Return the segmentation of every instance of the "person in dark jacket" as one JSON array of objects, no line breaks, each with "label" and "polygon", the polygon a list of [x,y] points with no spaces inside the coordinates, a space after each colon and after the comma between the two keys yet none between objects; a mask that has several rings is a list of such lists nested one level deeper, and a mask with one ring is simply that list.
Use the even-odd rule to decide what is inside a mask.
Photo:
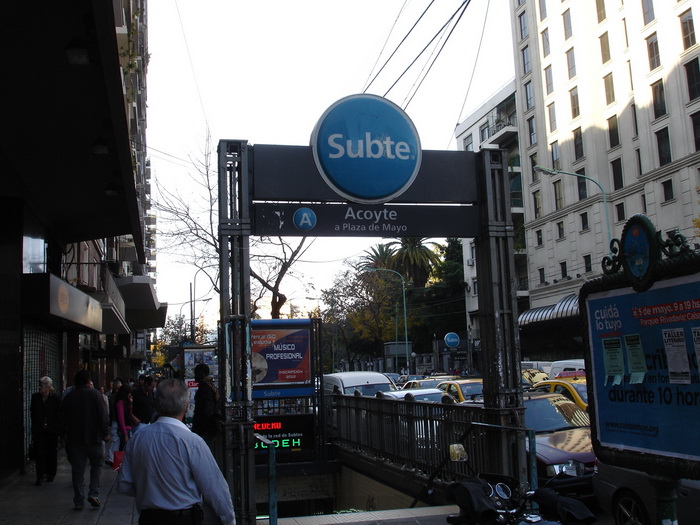
[{"label": "person in dark jacket", "polygon": [[132,434],[136,432],[141,424],[149,424],[152,420],[156,412],[154,390],[156,386],[155,380],[150,376],[144,376],[143,381],[139,380],[140,385],[134,385],[132,392],[133,402],[132,400],[133,421],[134,425],[132,429]]},{"label": "person in dark jacket", "polygon": [[36,485],[41,485],[44,480],[52,483],[57,471],[57,450],[60,427],[59,423],[61,400],[53,387],[53,381],[49,376],[39,378],[39,392],[32,394],[30,406],[32,438],[36,461]]},{"label": "person in dark jacket", "polygon": [[89,386],[90,380],[90,373],[85,370],[79,370],[75,375],[74,383],[76,387],[65,396],[61,408],[61,430],[64,437],[67,456],[72,468],[72,480],[74,492],[74,509],[83,510],[85,501],[84,478],[85,469],[88,459],[90,463],[90,481],[87,501],[94,507],[100,507],[101,503],[98,497],[100,490],[100,477],[103,463],[102,446],[102,441],[109,441],[109,420],[102,397],[99,391]]},{"label": "person in dark jacket", "polygon": [[209,366],[203,363],[199,363],[194,370],[195,379],[198,383],[198,387],[194,398],[195,402],[193,420],[192,431],[201,436],[213,452],[214,442],[217,433],[219,420],[220,420],[218,407],[219,401],[219,394],[211,376]]}]

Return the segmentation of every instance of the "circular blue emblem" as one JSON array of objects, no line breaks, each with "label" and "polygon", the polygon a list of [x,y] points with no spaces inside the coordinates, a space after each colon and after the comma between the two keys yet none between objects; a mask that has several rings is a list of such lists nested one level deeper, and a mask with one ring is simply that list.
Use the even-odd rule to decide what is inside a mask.
[{"label": "circular blue emblem", "polygon": [[411,185],[418,173],[421,161],[421,146],[417,131],[411,120],[398,106],[386,99],[375,95],[361,94],[343,98],[327,109],[314,128],[311,141],[312,150],[318,170],[328,185],[338,194],[350,201],[370,204],[388,202],[401,194]]},{"label": "circular blue emblem", "polygon": [[313,229],[316,225],[317,221],[317,217],[314,211],[308,208],[304,207],[296,210],[293,216],[293,223],[296,228],[301,231],[308,231]]},{"label": "circular blue emblem", "polygon": [[459,335],[453,332],[448,332],[444,337],[444,341],[447,346],[453,348],[451,347],[456,347],[459,345],[460,339]]}]

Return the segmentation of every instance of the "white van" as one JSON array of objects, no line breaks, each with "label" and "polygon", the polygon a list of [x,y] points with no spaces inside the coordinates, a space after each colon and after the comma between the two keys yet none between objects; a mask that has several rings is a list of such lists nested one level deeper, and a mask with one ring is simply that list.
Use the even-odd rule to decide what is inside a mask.
[{"label": "white van", "polygon": [[390,378],[383,374],[378,372],[362,371],[352,371],[327,374],[323,374],[324,390],[324,394],[332,394],[337,391],[342,394],[349,395],[354,395],[356,391],[363,396],[375,396],[377,392],[381,392],[397,390],[396,386]]},{"label": "white van", "polygon": [[584,359],[571,359],[569,360],[562,360],[553,362],[549,372],[549,379],[555,379],[558,374],[562,372],[570,372],[583,371],[585,376],[585,363]]}]

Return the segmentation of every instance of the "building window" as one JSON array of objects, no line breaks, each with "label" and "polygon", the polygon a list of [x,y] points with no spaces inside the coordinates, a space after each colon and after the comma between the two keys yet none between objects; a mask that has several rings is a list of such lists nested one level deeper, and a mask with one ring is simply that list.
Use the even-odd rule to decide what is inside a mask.
[{"label": "building window", "polygon": [[548,106],[548,113],[550,128],[550,132],[554,132],[557,128],[555,107],[554,103],[553,103]]},{"label": "building window", "polygon": [[643,194],[641,195],[642,211],[643,213],[647,213],[648,212],[646,196],[647,195]]},{"label": "building window", "polygon": [[627,68],[630,90],[633,90],[634,88],[633,74],[631,65],[631,61],[627,60]]},{"label": "building window", "polygon": [[539,0],[539,4],[540,18],[541,21],[545,19],[547,16],[546,4],[546,0]]},{"label": "building window", "polygon": [[524,86],[525,95],[526,101],[526,111],[534,107],[534,94],[532,84],[531,82],[526,82]]},{"label": "building window", "polygon": [[585,254],[583,258],[584,262],[584,270],[587,274],[588,273],[592,271],[592,260],[591,255],[587,254],[586,256]]},{"label": "building window", "polygon": [[576,74],[576,66],[575,61],[574,48],[570,48],[566,53],[568,72],[568,77],[569,79],[573,78]]},{"label": "building window", "polygon": [[603,64],[609,61],[611,57],[610,50],[609,40],[607,31],[599,37],[600,48],[601,52],[601,58]]},{"label": "building window", "polygon": [[525,46],[521,52],[522,56],[523,68],[523,74],[527,74],[531,72],[531,60],[529,46]]},{"label": "building window", "polygon": [[547,94],[551,94],[553,90],[553,76],[551,66],[547,66],[544,70],[545,80],[546,92]]},{"label": "building window", "polygon": [[571,114],[573,119],[579,116],[580,114],[579,98],[578,91],[577,87],[570,90]]},{"label": "building window", "polygon": [[636,157],[637,171],[639,177],[643,174],[642,167],[641,156],[640,149],[636,149],[635,151]]},{"label": "building window", "polygon": [[556,224],[557,232],[557,239],[560,240],[565,238],[564,222],[559,220]]},{"label": "building window", "polygon": [[484,124],[479,128],[480,142],[485,142],[489,137],[489,124],[488,123]]},{"label": "building window", "polygon": [[681,13],[680,19],[682,32],[683,44],[685,50],[695,45],[696,41],[694,30],[694,26],[692,12],[690,9],[682,14]]},{"label": "building window", "polygon": [[617,158],[611,162],[611,167],[613,179],[613,186],[614,190],[620,190],[623,186],[623,178],[622,163],[621,158]]},{"label": "building window", "polygon": [[576,177],[577,181],[577,187],[579,201],[585,199],[588,197],[587,191],[587,187],[585,175],[585,169],[581,168],[575,172],[580,177]]},{"label": "building window", "polygon": [[473,144],[473,136],[474,135],[470,134],[464,139],[464,150],[467,151],[474,151]]},{"label": "building window", "polygon": [[536,239],[536,246],[542,246],[543,244],[543,236],[541,228],[535,231]]},{"label": "building window", "polygon": [[659,118],[667,113],[665,99],[665,94],[663,82],[664,81],[660,80],[651,85],[653,102],[654,117]]},{"label": "building window", "polygon": [[625,45],[625,49],[629,48],[629,43],[627,27],[626,20],[625,18],[622,19],[623,29],[624,39]]},{"label": "building window", "polygon": [[558,210],[562,209],[564,206],[564,200],[562,184],[562,180],[558,180],[553,182],[553,187],[555,199],[555,209]]},{"label": "building window", "polygon": [[604,77],[604,85],[606,101],[608,105],[615,101],[614,86],[612,73],[610,73]]},{"label": "building window", "polygon": [[538,165],[537,158],[537,153],[535,153],[530,156],[530,162],[532,177],[532,182],[534,183],[539,182],[540,178],[540,172],[535,170],[534,168]]},{"label": "building window", "polygon": [[671,151],[670,139],[669,132],[668,128],[663,128],[655,133],[656,135],[658,152],[659,160],[659,165],[663,166],[672,162]]},{"label": "building window", "polygon": [[554,142],[550,144],[551,157],[552,163],[552,168],[557,170],[561,169],[560,160],[560,153],[559,148],[558,141],[554,141]]},{"label": "building window", "polygon": [[472,278],[472,287],[471,285],[472,290],[472,294],[473,296],[477,296],[478,294],[478,279],[474,278],[473,280]]},{"label": "building window", "polygon": [[664,203],[674,199],[673,179],[670,179],[662,182],[662,187],[664,199]]},{"label": "building window", "polygon": [[578,128],[573,131],[574,153],[575,160],[579,160],[584,157],[584,152],[583,137],[581,128]]},{"label": "building window", "polygon": [[638,136],[639,132],[638,131],[638,121],[636,104],[632,104],[631,106],[633,122],[634,137]]},{"label": "building window", "polygon": [[567,267],[567,263],[565,262],[560,262],[560,270],[561,278],[565,278],[568,276]]},{"label": "building window", "polygon": [[610,148],[613,148],[619,145],[620,143],[618,124],[618,120],[616,115],[614,115],[607,119]]},{"label": "building window", "polygon": [[564,31],[565,40],[571,38],[572,34],[572,28],[571,21],[570,10],[566,10],[562,15]]},{"label": "building window", "polygon": [[690,62],[684,65],[686,72],[689,100],[694,100],[700,96],[700,71],[699,60],[697,57]]},{"label": "building window", "polygon": [[648,55],[649,65],[650,70],[653,70],[661,66],[660,58],[658,41],[656,33],[654,33],[646,39]]},{"label": "building window", "polygon": [[545,282],[545,272],[544,268],[539,268],[538,270],[539,280],[539,284],[544,284]]},{"label": "building window", "polygon": [[542,32],[541,34],[542,50],[543,57],[547,57],[550,53],[549,33],[547,28],[545,28]]},{"label": "building window", "polygon": [[542,212],[541,203],[541,194],[539,190],[533,192],[533,206],[534,216],[536,219],[541,217]]},{"label": "building window", "polygon": [[537,143],[537,140],[535,122],[534,117],[530,117],[527,121],[529,137],[529,141],[530,145],[533,145]]},{"label": "building window", "polygon": [[694,141],[695,147],[695,151],[700,151],[700,112],[696,112],[690,116],[692,124]]},{"label": "building window", "polygon": [[645,25],[649,24],[651,22],[655,19],[653,4],[653,0],[642,0],[643,17]]},{"label": "building window", "polygon": [[520,39],[522,40],[528,37],[528,30],[526,12],[522,12],[518,17],[520,32]]},{"label": "building window", "polygon": [[580,214],[581,229],[582,231],[586,231],[590,229],[588,213],[584,212]]},{"label": "building window", "polygon": [[596,0],[597,18],[599,23],[603,22],[606,19],[605,0]]},{"label": "building window", "polygon": [[626,219],[624,202],[622,202],[615,205],[616,217],[617,222],[622,221]]}]

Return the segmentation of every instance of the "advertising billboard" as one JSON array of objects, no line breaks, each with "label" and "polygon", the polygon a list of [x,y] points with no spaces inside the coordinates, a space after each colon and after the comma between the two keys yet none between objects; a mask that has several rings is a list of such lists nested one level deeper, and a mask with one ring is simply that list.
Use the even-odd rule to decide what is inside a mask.
[{"label": "advertising billboard", "polygon": [[253,329],[251,335],[253,379],[254,386],[288,384],[309,384],[311,380],[310,332],[308,328],[289,328],[262,327]]}]

